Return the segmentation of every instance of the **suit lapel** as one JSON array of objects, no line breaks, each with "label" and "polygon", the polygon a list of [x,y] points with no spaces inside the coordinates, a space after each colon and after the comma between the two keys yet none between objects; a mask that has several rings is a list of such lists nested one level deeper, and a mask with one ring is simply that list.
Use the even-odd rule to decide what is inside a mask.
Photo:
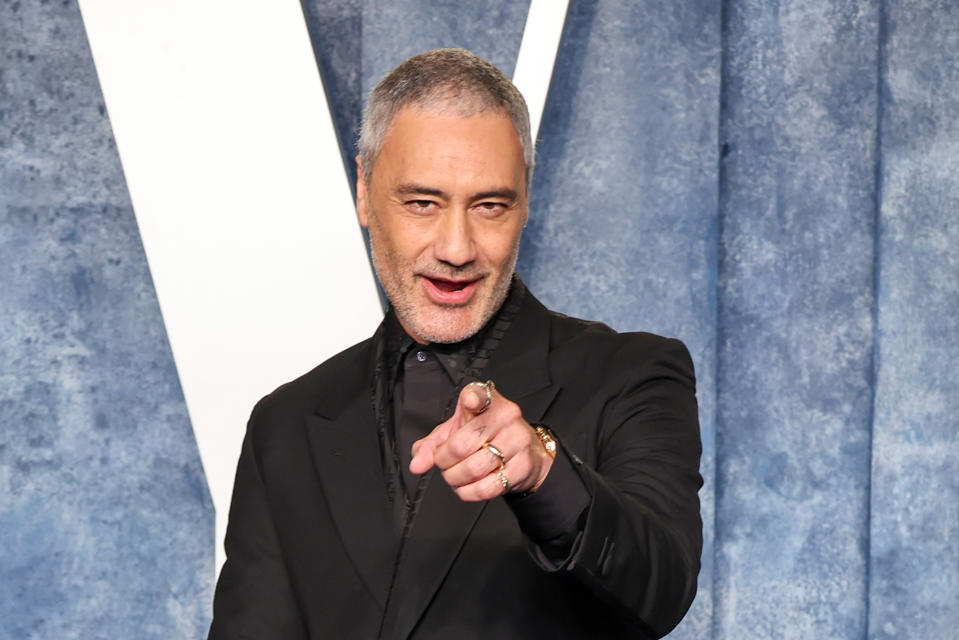
[{"label": "suit lapel", "polygon": [[531,423],[539,422],[559,391],[559,387],[553,384],[549,369],[550,318],[548,310],[527,291],[520,310],[486,368],[483,377],[494,381],[499,392],[520,406],[525,420]]},{"label": "suit lapel", "polygon": [[391,576],[398,540],[387,493],[375,418],[370,399],[370,385],[368,373],[369,352],[351,367],[344,369],[342,379],[335,389],[329,388],[320,400],[316,414],[307,418],[307,434],[316,471],[320,478],[331,515],[347,553],[374,599],[383,607]]},{"label": "suit lapel", "polygon": [[[400,557],[390,599],[384,619],[383,629],[385,638],[407,638],[425,611],[486,507],[487,502],[471,503],[461,501],[434,468],[429,472],[422,500]],[[541,419],[560,389],[551,382],[548,369],[549,333],[549,316],[545,308],[527,292],[520,310],[483,372],[483,377],[493,380],[503,395],[519,404],[527,421],[535,423]]]},{"label": "suit lapel", "polygon": [[446,575],[478,518],[487,505],[483,502],[469,503],[461,501],[434,468],[428,474],[426,488],[408,537],[402,550],[383,624],[383,638],[407,638],[427,607]]}]

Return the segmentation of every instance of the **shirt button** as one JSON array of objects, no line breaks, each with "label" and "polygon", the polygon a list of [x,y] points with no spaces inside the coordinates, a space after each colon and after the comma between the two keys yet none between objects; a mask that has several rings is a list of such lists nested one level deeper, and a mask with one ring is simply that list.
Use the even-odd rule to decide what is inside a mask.
[{"label": "shirt button", "polygon": [[416,353],[416,357],[417,361],[422,363],[426,361],[428,357],[426,352],[421,350]]}]

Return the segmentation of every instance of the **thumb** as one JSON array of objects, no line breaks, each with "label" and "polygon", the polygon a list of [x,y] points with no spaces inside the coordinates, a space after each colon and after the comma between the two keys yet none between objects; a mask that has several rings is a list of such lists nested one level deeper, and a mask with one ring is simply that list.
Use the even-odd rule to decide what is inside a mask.
[{"label": "thumb", "polygon": [[461,414],[461,410],[467,412],[470,418],[484,412],[488,408],[489,404],[495,393],[495,389],[490,381],[488,388],[484,383],[478,382],[474,382],[467,385],[461,390],[456,409],[456,414]]}]

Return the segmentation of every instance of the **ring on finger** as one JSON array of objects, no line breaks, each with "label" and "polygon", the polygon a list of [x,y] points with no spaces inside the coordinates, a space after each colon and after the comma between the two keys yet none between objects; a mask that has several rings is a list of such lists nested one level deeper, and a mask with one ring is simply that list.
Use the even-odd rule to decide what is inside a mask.
[{"label": "ring on finger", "polygon": [[484,382],[475,381],[470,383],[472,385],[479,385],[483,387],[486,393],[486,399],[485,404],[476,413],[482,413],[488,409],[492,401],[492,391],[496,388],[494,383],[491,379]]},{"label": "ring on finger", "polygon": [[504,454],[494,445],[488,442],[487,442],[482,445],[497,459],[498,464],[498,468],[497,472],[502,472],[505,468],[505,462],[506,462]]},{"label": "ring on finger", "polygon": [[510,487],[510,483],[505,473],[505,469],[501,469],[496,471],[496,475],[501,484],[503,488],[503,493],[509,492]]}]

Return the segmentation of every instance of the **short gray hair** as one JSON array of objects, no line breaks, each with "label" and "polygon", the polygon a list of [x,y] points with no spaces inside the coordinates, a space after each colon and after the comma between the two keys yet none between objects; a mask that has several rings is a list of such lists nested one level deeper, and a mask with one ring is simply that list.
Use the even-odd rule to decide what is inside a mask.
[{"label": "short gray hair", "polygon": [[522,95],[504,74],[492,64],[469,51],[459,48],[440,48],[418,54],[406,60],[384,77],[371,92],[365,107],[357,146],[362,163],[365,181],[370,181],[374,164],[395,116],[404,107],[430,108],[452,108],[461,115],[468,116],[490,110],[502,112],[509,117],[518,134],[523,151],[526,173],[526,185],[529,186],[534,165],[534,146],[531,136],[527,105]]}]

